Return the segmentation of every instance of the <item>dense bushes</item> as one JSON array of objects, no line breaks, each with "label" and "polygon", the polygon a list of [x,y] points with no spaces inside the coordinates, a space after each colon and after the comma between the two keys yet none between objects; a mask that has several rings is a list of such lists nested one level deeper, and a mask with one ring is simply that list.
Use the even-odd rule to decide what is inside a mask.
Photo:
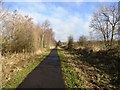
[{"label": "dense bushes", "polygon": [[54,33],[52,29],[51,27],[50,29],[50,23],[47,19],[42,25],[38,24],[34,24],[34,22],[33,22],[31,17],[22,15],[16,11],[12,12],[14,13],[7,12],[3,12],[5,13],[4,16],[0,22],[2,23],[2,27],[1,32],[0,32],[2,36],[1,35],[2,43],[2,55],[4,55],[6,53],[12,53],[17,52],[15,53],[22,52],[34,52],[39,49],[42,48],[48,48],[54,45]]}]

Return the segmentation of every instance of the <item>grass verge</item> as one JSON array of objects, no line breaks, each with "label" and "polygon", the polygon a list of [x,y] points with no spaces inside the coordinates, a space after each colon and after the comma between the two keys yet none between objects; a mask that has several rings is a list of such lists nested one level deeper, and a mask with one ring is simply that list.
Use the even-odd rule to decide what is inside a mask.
[{"label": "grass verge", "polygon": [[43,59],[44,61],[44,59],[50,52],[50,50],[47,51],[47,52],[43,54],[42,52],[42,54],[37,61],[34,57],[35,60],[33,60],[34,62],[29,64],[24,68],[20,71],[18,71],[16,75],[8,82],[2,85],[2,87],[3,89],[8,88],[13,88],[11,89],[15,88],[19,87],[18,86],[25,78],[33,69],[36,69],[34,68],[40,64]]},{"label": "grass verge", "polygon": [[62,73],[63,73],[64,82],[67,88],[85,88],[84,84],[83,77],[78,75],[77,71],[76,73],[74,66],[73,68],[70,61],[67,57],[67,52],[65,55],[65,51],[63,51],[59,49],[58,52],[59,55],[61,60]]},{"label": "grass verge", "polygon": [[119,76],[116,75],[119,75],[118,68],[119,62],[116,61],[118,60],[117,55],[115,54],[116,56],[110,55],[105,54],[106,51],[101,52],[100,50],[99,53],[95,52],[89,52],[89,49],[88,51],[86,47],[85,49],[80,49],[66,50],[62,49],[58,51],[61,58],[62,65],[62,69],[65,82],[66,86],[70,88],[77,88],[75,87],[82,89],[92,89],[109,90],[118,90],[119,88]]}]

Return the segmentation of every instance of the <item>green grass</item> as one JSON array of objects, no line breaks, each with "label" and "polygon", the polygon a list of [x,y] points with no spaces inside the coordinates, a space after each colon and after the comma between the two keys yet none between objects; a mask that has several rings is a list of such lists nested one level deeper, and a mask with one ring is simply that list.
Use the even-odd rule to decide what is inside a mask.
[{"label": "green grass", "polygon": [[[21,71],[17,72],[17,73],[14,78],[13,78],[8,82],[4,85],[3,84],[2,88],[17,88],[18,86],[25,78],[33,69],[36,69],[34,68],[40,64],[43,59],[44,61],[44,58],[50,53],[47,52],[46,54],[41,56],[39,60],[36,60],[32,63],[31,63],[23,69]],[[50,52],[50,51],[49,50],[49,52]]]},{"label": "green grass", "polygon": [[67,88],[84,88],[82,77],[79,76],[75,70],[70,64],[70,63],[67,62],[67,58],[65,56],[62,51],[58,50],[58,53],[60,57],[61,61],[62,70],[64,81],[65,84]]}]

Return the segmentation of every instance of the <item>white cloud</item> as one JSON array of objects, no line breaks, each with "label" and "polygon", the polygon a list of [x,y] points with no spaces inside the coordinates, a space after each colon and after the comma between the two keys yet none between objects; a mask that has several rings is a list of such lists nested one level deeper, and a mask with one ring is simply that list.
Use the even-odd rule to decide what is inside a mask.
[{"label": "white cloud", "polygon": [[70,35],[74,35],[73,36],[75,40],[76,41],[79,37],[81,35],[88,35],[90,29],[89,28],[89,20],[90,20],[89,16],[87,21],[84,21],[84,19],[81,19],[83,18],[77,15],[66,15],[67,20],[66,18],[66,20],[62,20],[62,18],[60,15],[59,18],[53,18],[55,17],[49,18],[53,25],[54,25],[54,29],[56,34],[56,38],[57,40],[60,39],[64,41],[66,41],[68,36]]},{"label": "white cloud", "polygon": [[[34,18],[33,20],[35,23],[40,22],[41,22],[41,23],[47,19],[50,20],[51,23],[54,31],[55,32],[55,36],[56,40],[59,40],[66,41],[68,36],[70,35],[74,35],[73,36],[75,40],[76,41],[79,37],[81,35],[88,35],[90,29],[89,28],[90,15],[87,15],[87,19],[86,20],[82,17],[80,17],[80,13],[76,14],[72,14],[72,12],[67,11],[65,8],[58,6],[57,7],[53,5],[49,5],[51,6],[47,5],[47,6],[44,4],[33,4],[32,7],[24,7],[27,9],[21,9],[23,10],[19,9],[18,12],[19,10],[22,14],[27,15],[28,15]],[[41,13],[38,11],[42,11],[47,12],[47,11],[51,13],[50,15],[48,14]]]},{"label": "white cloud", "polygon": [[5,2],[119,2],[119,0],[2,0]]}]

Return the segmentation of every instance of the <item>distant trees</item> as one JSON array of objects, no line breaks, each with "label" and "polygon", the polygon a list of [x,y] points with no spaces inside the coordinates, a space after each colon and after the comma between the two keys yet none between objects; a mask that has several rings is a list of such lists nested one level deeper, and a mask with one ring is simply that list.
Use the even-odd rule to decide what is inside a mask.
[{"label": "distant trees", "polygon": [[70,35],[68,38],[68,49],[72,49],[73,47],[73,36]]},{"label": "distant trees", "polygon": [[80,36],[78,41],[79,45],[83,46],[84,45],[86,44],[87,40],[86,36],[82,35],[83,36]]},{"label": "distant trees", "polygon": [[94,14],[90,24],[90,27],[94,29],[96,31],[101,35],[102,35],[104,42],[105,45],[107,49],[110,49],[113,45],[113,40],[114,40],[116,35],[118,35],[118,30],[117,32],[118,28],[118,24],[119,26],[118,22],[120,21],[120,18],[118,14],[118,7],[114,5],[112,6],[103,6],[98,9]]},{"label": "distant trees", "polygon": [[60,41],[56,41],[56,49],[59,45],[60,48],[62,46],[62,42],[59,40]]},{"label": "distant trees", "polygon": [[50,24],[48,20],[46,20],[43,24],[43,25],[38,24],[34,24],[34,22],[33,22],[31,17],[22,15],[16,11],[12,12],[14,13],[7,12],[7,13],[4,18],[4,20],[2,17],[2,21],[1,19],[0,24],[2,24],[2,28],[0,32],[2,36],[1,35],[2,39],[2,54],[8,53],[9,51],[9,53],[20,52],[34,52],[39,49],[42,48],[49,48],[54,45],[55,41],[54,37],[54,33],[52,29],[51,27],[50,29]]}]

